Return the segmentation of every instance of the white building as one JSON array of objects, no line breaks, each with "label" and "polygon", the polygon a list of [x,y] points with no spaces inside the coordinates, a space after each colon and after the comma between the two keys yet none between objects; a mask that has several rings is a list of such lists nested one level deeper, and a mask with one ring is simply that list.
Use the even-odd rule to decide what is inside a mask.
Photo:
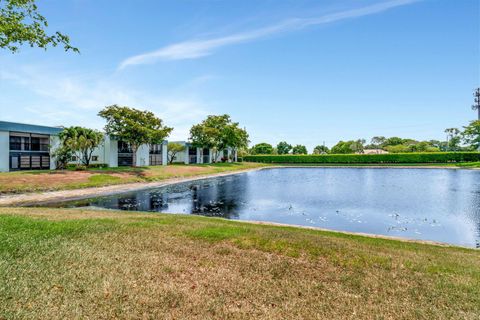
[{"label": "white building", "polygon": [[[92,154],[91,164],[105,164],[109,167],[127,166],[131,166],[133,162],[133,154],[132,150],[128,144],[105,135],[104,140],[101,145],[94,150]],[[167,165],[167,140],[162,143],[150,146],[148,145],[141,145],[136,152],[136,162],[137,166]],[[71,163],[78,163],[79,159],[74,158]]]},{"label": "white building", "polygon": [[233,152],[231,148],[228,148],[222,151],[217,153],[216,159],[213,159],[214,155],[214,150],[210,148],[203,148],[193,147],[191,143],[184,141],[174,141],[171,143],[176,143],[184,146],[186,148],[181,152],[177,153],[172,163],[197,164],[217,162],[221,162],[224,160],[229,162],[236,161],[236,155],[234,160],[233,158]]},{"label": "white building", "polygon": [[[55,160],[52,153],[59,145],[60,141],[58,135],[64,129],[60,127],[50,127],[34,125],[0,121],[0,172],[23,170],[42,170],[55,169]],[[104,164],[109,167],[132,166],[134,154],[128,144],[105,135],[104,141],[92,152],[91,164]],[[185,146],[185,150],[175,156],[174,163],[197,164],[227,161],[237,161],[236,156],[230,147],[217,153],[216,159],[213,160],[214,150],[210,148],[198,148],[185,141],[178,141],[177,143]],[[136,166],[168,165],[168,142],[163,140],[163,143],[151,146],[147,145],[140,146],[136,153]],[[70,163],[80,163],[80,159],[75,158]]]},{"label": "white building", "polygon": [[56,127],[50,127],[0,121],[0,172],[5,171],[55,169],[55,162],[51,156],[51,152],[59,142],[58,135],[62,130],[62,128]]}]

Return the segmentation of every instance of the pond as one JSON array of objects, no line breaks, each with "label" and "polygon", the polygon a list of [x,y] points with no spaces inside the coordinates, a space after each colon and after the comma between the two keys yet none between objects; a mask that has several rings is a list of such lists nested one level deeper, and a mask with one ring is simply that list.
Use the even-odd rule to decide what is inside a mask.
[{"label": "pond", "polygon": [[439,169],[361,168],[272,168],[257,171],[185,183],[104,197],[57,204],[52,206],[73,207],[91,206],[104,208],[191,214],[220,217],[231,219],[265,221],[330,229],[436,241],[471,247],[480,247],[480,171]]}]

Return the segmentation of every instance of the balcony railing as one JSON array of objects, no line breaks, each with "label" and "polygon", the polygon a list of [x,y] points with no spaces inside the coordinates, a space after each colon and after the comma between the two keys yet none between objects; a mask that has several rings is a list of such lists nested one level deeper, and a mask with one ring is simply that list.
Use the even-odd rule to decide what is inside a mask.
[{"label": "balcony railing", "polygon": [[206,155],[204,155],[203,158],[203,163],[210,163],[210,156]]},{"label": "balcony railing", "polygon": [[14,142],[10,142],[10,150],[13,151],[33,151],[48,152],[49,150],[49,144],[41,143],[34,143]]},{"label": "balcony railing", "polygon": [[195,155],[189,155],[189,163],[192,164],[196,164],[197,162],[197,156]]}]

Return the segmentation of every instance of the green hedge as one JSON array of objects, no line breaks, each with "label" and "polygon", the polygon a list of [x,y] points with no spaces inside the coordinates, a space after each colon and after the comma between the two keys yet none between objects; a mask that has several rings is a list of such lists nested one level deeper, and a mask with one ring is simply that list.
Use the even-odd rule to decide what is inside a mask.
[{"label": "green hedge", "polygon": [[373,164],[380,163],[437,163],[460,162],[476,162],[480,161],[480,152],[439,152],[437,153],[401,153],[379,154],[339,154],[317,155],[257,155],[245,156],[242,160],[249,162],[278,163],[360,163],[369,163]]}]

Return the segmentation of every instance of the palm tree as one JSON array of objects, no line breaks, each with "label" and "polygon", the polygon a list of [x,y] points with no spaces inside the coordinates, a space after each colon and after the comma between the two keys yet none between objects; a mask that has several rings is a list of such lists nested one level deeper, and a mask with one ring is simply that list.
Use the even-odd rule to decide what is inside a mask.
[{"label": "palm tree", "polygon": [[478,111],[478,120],[480,120],[480,88],[477,88],[474,92],[474,104],[472,105],[472,109]]}]

